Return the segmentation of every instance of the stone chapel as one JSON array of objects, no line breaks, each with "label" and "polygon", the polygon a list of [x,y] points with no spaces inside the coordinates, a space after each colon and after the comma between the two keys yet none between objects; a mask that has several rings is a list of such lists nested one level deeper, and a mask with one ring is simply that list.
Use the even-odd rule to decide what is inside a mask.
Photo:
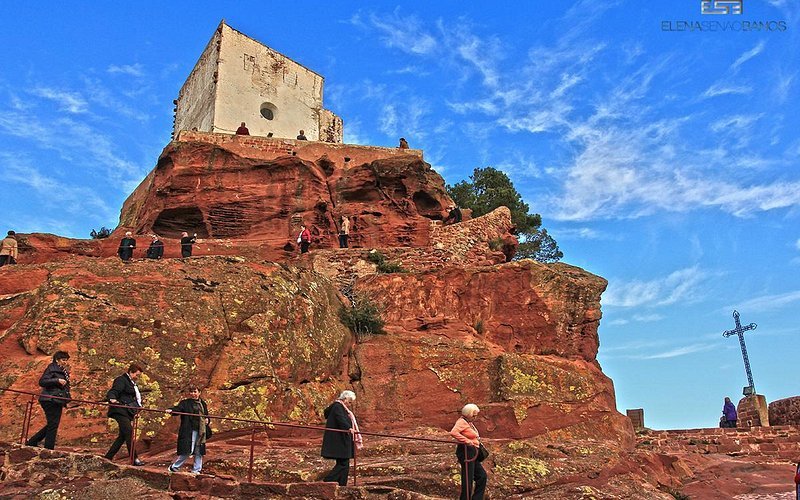
[{"label": "stone chapel", "polygon": [[183,130],[234,134],[241,122],[245,122],[251,135],[294,139],[303,129],[308,140],[342,143],[343,125],[341,118],[323,107],[323,95],[324,77],[227,25],[223,19],[181,89],[176,100],[173,137]]}]

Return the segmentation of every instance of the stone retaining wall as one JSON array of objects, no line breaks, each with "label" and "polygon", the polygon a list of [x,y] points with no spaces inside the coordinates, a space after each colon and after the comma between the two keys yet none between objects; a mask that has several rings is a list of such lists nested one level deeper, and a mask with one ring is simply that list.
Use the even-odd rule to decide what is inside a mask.
[{"label": "stone retaining wall", "polygon": [[754,427],[750,429],[727,429],[719,428],[657,431],[650,430],[639,433],[637,447],[662,452],[684,452],[705,454],[714,453],[733,455],[742,455],[770,456],[782,459],[800,460],[800,426],[774,426],[772,427]]},{"label": "stone retaining wall", "polygon": [[773,425],[791,425],[800,426],[800,396],[796,396],[775,401],[769,404],[768,410],[770,423]]},{"label": "stone retaining wall", "polygon": [[[488,251],[492,251],[489,247],[490,241],[500,245],[503,239],[513,238],[509,232],[513,226],[511,219],[511,212],[507,207],[501,206],[488,214],[459,223],[443,226],[441,221],[431,221],[431,241],[434,248],[447,250],[451,253],[453,260],[477,262],[484,258]],[[500,250],[499,245],[496,251]]]}]

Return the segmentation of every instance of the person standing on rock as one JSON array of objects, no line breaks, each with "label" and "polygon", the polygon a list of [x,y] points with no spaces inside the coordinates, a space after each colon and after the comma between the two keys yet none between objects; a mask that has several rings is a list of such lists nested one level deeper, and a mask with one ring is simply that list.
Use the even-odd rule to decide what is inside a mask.
[{"label": "person standing on rock", "polygon": [[339,242],[340,248],[348,248],[348,242],[350,230],[350,223],[348,218],[343,215],[342,217],[340,230],[339,233]]},{"label": "person standing on rock", "polygon": [[[461,491],[460,500],[483,500],[487,483],[487,475],[478,457],[480,442],[479,434],[473,423],[480,410],[476,404],[468,403],[461,410],[462,415],[456,422],[449,434],[459,442],[456,448],[456,454],[461,470]],[[469,488],[469,496],[466,489]]]},{"label": "person standing on rock", "polygon": [[7,237],[0,242],[0,267],[1,267],[7,264],[16,264],[16,260],[18,255],[18,244],[15,237],[15,231],[11,230],[7,232]]},{"label": "person standing on rock", "polygon": [[[132,422],[138,410],[142,405],[142,399],[140,391],[135,381],[143,373],[143,367],[133,362],[128,368],[127,372],[115,378],[111,388],[107,393],[106,400],[113,405],[120,405],[126,407],[109,406],[108,417],[115,420],[118,425],[118,436],[105,455],[106,459],[113,460],[123,443],[126,444],[129,457],[131,453],[133,435],[132,428]],[[133,465],[140,466],[145,464],[135,456]]]},{"label": "person standing on rock", "polygon": [[311,234],[308,228],[303,224],[300,229],[301,229],[297,239],[297,243],[300,244],[300,249],[301,253],[308,253],[311,241]]},{"label": "person standing on rock", "polygon": [[133,251],[136,247],[136,240],[132,237],[132,233],[129,231],[127,231],[124,238],[121,241],[118,250],[118,254],[122,261],[126,263],[131,259],[133,255]]},{"label": "person standing on rock", "polygon": [[323,458],[336,460],[336,466],[324,477],[323,482],[336,482],[341,486],[346,486],[349,473],[350,459],[355,457],[355,449],[363,448],[363,442],[356,419],[349,407],[356,399],[354,391],[344,390],[335,401],[323,411],[326,418],[326,428],[350,432],[338,432],[324,431],[321,452]]},{"label": "person standing on rock", "polygon": [[193,249],[193,245],[196,241],[197,237],[196,233],[190,238],[187,232],[182,232],[181,237],[181,254],[183,258],[191,257]]},{"label": "person standing on rock", "polygon": [[52,358],[52,362],[46,368],[39,380],[39,384],[42,389],[39,401],[46,418],[46,425],[25,442],[27,446],[37,446],[44,439],[44,448],[54,450],[58,430],[63,410],[70,398],[70,389],[68,369],[68,362],[70,355],[64,351],[56,351]]},{"label": "person standing on rock", "polygon": [[175,407],[165,410],[169,413],[182,413],[177,442],[177,459],[168,468],[169,472],[178,472],[180,468],[188,459],[190,455],[194,455],[192,474],[198,474],[202,471],[203,457],[206,453],[206,440],[211,437],[210,420],[207,416],[209,413],[207,404],[200,396],[200,389],[196,386],[191,386],[186,389],[189,398],[181,400]]},{"label": "person standing on rock", "polygon": [[399,144],[398,148],[401,149],[409,149],[409,145],[405,138],[401,137],[399,140]]},{"label": "person standing on rock", "polygon": [[724,423],[723,427],[732,428],[737,428],[737,423],[738,417],[736,408],[731,401],[729,397],[725,397],[724,402],[724,406],[722,411],[724,419]]},{"label": "person standing on rock", "polygon": [[246,126],[246,122],[241,122],[241,124],[237,129],[235,133],[235,135],[250,135],[249,130]]},{"label": "person standing on rock", "polygon": [[152,259],[162,259],[164,249],[164,245],[157,235],[153,234],[152,237],[152,241],[149,246],[146,253],[147,258]]}]

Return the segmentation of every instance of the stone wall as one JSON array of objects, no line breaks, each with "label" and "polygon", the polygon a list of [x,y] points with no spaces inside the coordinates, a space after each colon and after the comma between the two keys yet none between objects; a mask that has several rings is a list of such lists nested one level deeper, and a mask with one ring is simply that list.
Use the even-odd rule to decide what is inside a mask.
[{"label": "stone wall", "polygon": [[800,396],[796,396],[775,401],[769,404],[768,410],[770,425],[800,425]]},{"label": "stone wall", "polygon": [[[462,261],[481,262],[490,249],[489,245],[491,241],[498,252],[502,249],[502,241],[510,237],[509,231],[513,227],[510,210],[506,207],[499,207],[488,214],[456,224],[443,226],[441,221],[431,221],[431,238],[434,248],[448,250],[451,254],[453,260]],[[512,244],[516,245],[515,238]]]},{"label": "stone wall", "polygon": [[179,131],[191,129],[195,127],[203,131],[211,131],[214,123],[214,97],[216,93],[217,75],[217,65],[220,47],[220,32],[216,30],[214,35],[208,43],[193,69],[181,88],[176,102],[174,122],[173,137],[177,136]]},{"label": "stone wall", "polygon": [[685,452],[705,454],[716,453],[732,455],[769,456],[782,459],[797,460],[800,443],[800,426],[775,426],[773,427],[754,427],[750,429],[729,429],[717,428],[678,430],[646,431],[638,435],[638,448],[657,450],[662,453],[677,452]]},{"label": "stone wall", "polygon": [[176,142],[199,142],[216,145],[243,157],[261,160],[271,160],[281,156],[296,156],[303,160],[314,161],[324,157],[338,166],[357,165],[374,161],[379,159],[396,158],[408,155],[422,159],[423,155],[422,150],[390,148],[374,146],[366,146],[347,144],[336,144],[313,141],[301,141],[293,139],[270,138],[255,136],[239,136],[230,134],[183,130],[177,135]]}]

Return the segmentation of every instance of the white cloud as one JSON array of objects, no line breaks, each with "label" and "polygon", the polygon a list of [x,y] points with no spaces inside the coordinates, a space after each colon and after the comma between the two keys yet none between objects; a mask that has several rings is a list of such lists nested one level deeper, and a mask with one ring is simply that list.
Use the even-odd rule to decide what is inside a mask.
[{"label": "white cloud", "polygon": [[797,290],[780,294],[766,295],[754,298],[733,306],[726,306],[725,311],[734,308],[740,310],[761,311],[781,309],[794,304],[800,301],[800,290]]},{"label": "white cloud", "polygon": [[421,22],[414,16],[401,14],[399,7],[391,14],[378,15],[373,13],[367,15],[357,14],[351,18],[350,22],[359,27],[376,29],[381,35],[381,41],[389,47],[395,48],[408,53],[419,55],[426,55],[435,52],[438,46],[436,38],[422,26]]},{"label": "white cloud", "polygon": [[767,43],[763,40],[760,40],[751,50],[747,51],[740,56],[731,66],[731,70],[737,71],[739,67],[746,62],[760,54],[764,49]]},{"label": "white cloud", "polygon": [[666,317],[660,314],[652,313],[654,314],[637,314],[633,316],[633,320],[639,322],[655,322],[660,321]]},{"label": "white cloud", "polygon": [[752,87],[741,85],[735,85],[724,82],[718,82],[713,84],[703,92],[702,97],[707,98],[733,94],[740,94],[744,95],[752,93]]},{"label": "white cloud", "polygon": [[137,77],[144,77],[144,68],[142,64],[137,63],[130,65],[110,65],[106,71],[111,74],[122,74]]},{"label": "white cloud", "polygon": [[653,354],[631,356],[632,359],[650,360],[657,359],[665,359],[683,356],[699,352],[707,351],[719,348],[718,344],[707,343],[703,344],[694,344],[671,349]]},{"label": "white cloud", "polygon": [[60,110],[75,114],[78,114],[87,112],[87,101],[78,93],[44,87],[38,87],[31,90],[31,94],[56,102]]},{"label": "white cloud", "polygon": [[[627,281],[610,279],[607,291],[603,294],[602,303],[606,306],[624,307],[653,306],[661,306],[694,299],[701,285],[708,278],[708,273],[702,270],[697,265],[693,267],[677,270],[664,277],[646,281],[635,280]],[[653,320],[654,316],[642,315],[643,320]]]}]

